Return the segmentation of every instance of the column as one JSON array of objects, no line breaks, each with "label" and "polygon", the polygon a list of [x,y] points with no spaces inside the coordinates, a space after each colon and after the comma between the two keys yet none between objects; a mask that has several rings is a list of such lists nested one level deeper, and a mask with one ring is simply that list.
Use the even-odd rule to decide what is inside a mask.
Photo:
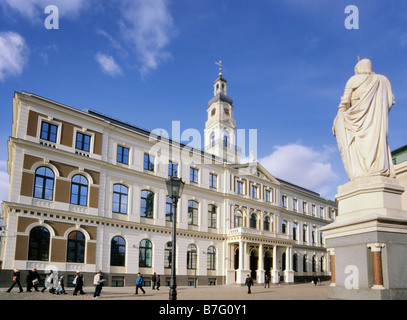
[{"label": "column", "polygon": [[264,257],[263,248],[263,244],[259,244],[259,258],[258,262],[257,279],[257,283],[264,283],[265,270],[264,269]]},{"label": "column", "polygon": [[291,247],[287,247],[286,250],[286,264],[284,274],[284,281],[287,283],[293,283],[294,281],[294,272],[292,269],[292,249]]},{"label": "column", "polygon": [[272,269],[271,276],[272,283],[279,283],[279,273],[277,269],[277,247],[275,244],[273,247],[273,265]]},{"label": "column", "polygon": [[371,244],[367,244],[367,247],[371,249],[372,254],[373,274],[373,285],[372,289],[380,290],[384,290],[385,289],[383,285],[382,267],[381,254],[381,249],[385,246],[384,244],[376,243],[369,243]]},{"label": "column", "polygon": [[336,286],[335,271],[335,257],[334,252],[335,254],[335,249],[333,248],[328,248],[327,250],[329,254],[330,264],[331,280],[331,284],[329,285],[333,287]]}]

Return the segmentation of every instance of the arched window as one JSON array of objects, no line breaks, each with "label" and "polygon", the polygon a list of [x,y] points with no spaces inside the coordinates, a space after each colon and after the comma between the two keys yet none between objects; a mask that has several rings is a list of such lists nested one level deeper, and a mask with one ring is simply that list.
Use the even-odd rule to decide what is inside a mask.
[{"label": "arched window", "polygon": [[320,271],[323,272],[325,271],[325,256],[321,256],[320,261]]},{"label": "arched window", "polygon": [[250,216],[250,228],[252,228],[256,229],[257,227],[257,215],[253,213]]},{"label": "arched window", "polygon": [[118,213],[127,214],[128,191],[127,187],[121,184],[115,184],[113,187],[113,212]]},{"label": "arched window", "polygon": [[116,236],[112,238],[111,245],[111,254],[110,265],[113,266],[125,266],[125,260],[126,244],[124,238],[120,236]]},{"label": "arched window", "polygon": [[215,247],[211,246],[209,246],[207,252],[207,269],[210,270],[215,270],[216,268],[216,251]]},{"label": "arched window", "polygon": [[172,242],[170,241],[171,242],[167,242],[164,249],[164,268],[171,268],[172,260]]},{"label": "arched window", "polygon": [[296,272],[298,272],[298,257],[297,253],[294,253],[293,258],[293,270]]},{"label": "arched window", "polygon": [[151,267],[152,265],[152,245],[151,241],[147,240],[142,240],[140,241],[139,252],[139,267]]},{"label": "arched window", "polygon": [[317,259],[316,255],[313,255],[312,260],[312,272],[315,273],[316,271]]},{"label": "arched window", "polygon": [[303,241],[306,242],[307,242],[307,225],[303,225]]},{"label": "arched window", "polygon": [[167,195],[166,198],[166,209],[165,213],[166,221],[168,221],[172,222],[173,220],[173,202],[171,198]]},{"label": "arched window", "polygon": [[292,225],[293,231],[293,240],[297,240],[297,225],[294,221]]},{"label": "arched window", "polygon": [[35,174],[34,197],[37,198],[49,200],[53,200],[54,175],[53,171],[49,168],[43,166],[36,169]]},{"label": "arched window", "polygon": [[269,231],[270,231],[270,219],[267,215],[264,219],[264,230]]},{"label": "arched window", "polygon": [[77,231],[73,231],[68,235],[67,250],[67,262],[83,263],[84,262],[85,252],[85,237],[82,232]]},{"label": "arched window", "polygon": [[153,218],[154,204],[154,193],[148,190],[142,190],[141,193],[141,199],[140,216],[143,217],[149,218]]},{"label": "arched window", "polygon": [[196,246],[191,244],[187,248],[187,269],[196,269],[197,255],[197,250]]},{"label": "arched window", "polygon": [[240,227],[244,226],[243,225],[243,216],[242,212],[238,210],[239,211],[236,211],[234,218],[234,226],[235,228]]},{"label": "arched window", "polygon": [[307,272],[308,270],[307,271],[308,267],[307,269],[308,259],[306,253],[303,257],[303,272]]},{"label": "arched window", "polygon": [[217,226],[217,207],[214,205],[210,204],[209,206],[208,204],[208,227],[211,228],[216,228]]},{"label": "arched window", "polygon": [[38,226],[34,228],[30,231],[29,240],[28,260],[45,261],[49,261],[49,251],[50,237],[50,233],[47,228]]},{"label": "arched window", "polygon": [[230,138],[229,133],[228,131],[224,131],[224,135],[223,142],[224,147],[229,147],[230,143]]},{"label": "arched window", "polygon": [[316,230],[314,226],[312,226],[311,233],[312,243],[315,244],[316,242]]},{"label": "arched window", "polygon": [[71,182],[71,194],[70,203],[76,205],[87,206],[88,188],[88,182],[87,178],[82,175],[77,175],[73,176]]},{"label": "arched window", "polygon": [[215,134],[216,133],[212,132],[210,138],[210,143],[211,147],[214,147],[215,145]]},{"label": "arched window", "polygon": [[198,204],[197,202],[193,200],[189,200],[188,203],[188,224],[191,225],[198,225]]},{"label": "arched window", "polygon": [[287,229],[286,231],[287,223],[285,220],[282,220],[282,231],[280,232],[285,233],[286,233]]}]

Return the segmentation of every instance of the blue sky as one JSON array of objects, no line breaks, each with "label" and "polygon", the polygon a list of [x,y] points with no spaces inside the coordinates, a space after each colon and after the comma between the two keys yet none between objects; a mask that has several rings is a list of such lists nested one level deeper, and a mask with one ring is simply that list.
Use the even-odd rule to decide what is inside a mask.
[{"label": "blue sky", "polygon": [[[92,109],[150,130],[162,128],[171,133],[172,121],[180,121],[182,131],[192,127],[203,132],[206,119],[207,102],[213,95],[213,81],[217,78],[218,68],[213,62],[222,60],[224,77],[228,80],[228,94],[234,101],[234,114],[238,129],[257,129],[257,159],[275,176],[321,193],[325,197],[334,199],[337,187],[348,181],[331,128],[346,81],[352,76],[358,55],[372,60],[374,71],[387,76],[392,84],[396,104],[390,114],[389,144],[392,150],[407,144],[406,108],[407,102],[407,3],[402,0],[347,0],[256,0],[250,1],[220,0],[0,0],[0,106],[2,113],[0,120],[0,197],[6,198],[7,180],[6,167],[8,138],[11,132],[13,91],[28,91],[79,109]],[[355,5],[359,11],[359,29],[348,30],[345,26],[345,7]],[[47,5],[55,5],[59,10],[59,29],[47,29],[43,23],[49,15],[43,12]]]}]

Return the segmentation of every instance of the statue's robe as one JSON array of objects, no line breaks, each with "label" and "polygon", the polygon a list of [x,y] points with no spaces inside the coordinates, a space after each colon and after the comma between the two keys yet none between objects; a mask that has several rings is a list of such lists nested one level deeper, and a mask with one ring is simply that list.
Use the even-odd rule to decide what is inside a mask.
[{"label": "statue's robe", "polygon": [[394,103],[394,98],[392,92],[390,83],[385,76],[370,73],[368,74],[357,74],[350,79],[346,84],[345,91],[338,109],[338,113],[334,121],[333,131],[337,139],[339,149],[341,154],[345,169],[351,181],[358,177],[369,176],[382,176],[393,177],[395,176],[388,144],[388,114]]}]

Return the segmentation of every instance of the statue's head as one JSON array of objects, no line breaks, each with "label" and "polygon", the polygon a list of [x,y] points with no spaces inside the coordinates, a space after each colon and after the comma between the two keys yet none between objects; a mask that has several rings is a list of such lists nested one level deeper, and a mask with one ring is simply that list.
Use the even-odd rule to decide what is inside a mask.
[{"label": "statue's head", "polygon": [[372,62],[368,59],[362,59],[356,64],[355,69],[355,74],[373,74],[372,69]]}]

